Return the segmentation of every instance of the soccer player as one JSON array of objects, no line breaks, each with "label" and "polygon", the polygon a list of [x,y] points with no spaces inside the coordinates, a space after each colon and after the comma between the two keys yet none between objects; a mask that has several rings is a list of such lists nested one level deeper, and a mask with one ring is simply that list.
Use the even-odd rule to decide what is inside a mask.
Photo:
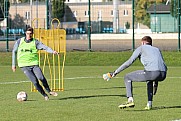
[{"label": "soccer player", "polygon": [[34,38],[33,37],[33,28],[29,27],[28,27],[25,32],[26,36],[19,39],[15,42],[12,53],[12,71],[15,72],[16,70],[16,57],[17,59],[18,65],[24,73],[31,81],[39,92],[43,95],[45,100],[49,100],[49,98],[48,96],[43,89],[44,88],[40,85],[38,80],[40,80],[42,83],[45,89],[49,94],[53,96],[57,96],[58,94],[55,92],[51,91],[48,84],[46,79],[43,74],[41,68],[39,67],[38,50],[44,50],[50,53],[57,54],[59,54],[58,53]]},{"label": "soccer player", "polygon": [[157,48],[152,46],[152,38],[149,36],[145,36],[141,39],[141,43],[142,45],[137,48],[133,53],[131,57],[116,70],[114,72],[106,73],[108,74],[103,74],[103,78],[108,81],[109,80],[113,77],[114,77],[119,73],[130,66],[137,58],[139,58],[144,67],[144,70],[140,70],[134,71],[125,75],[124,80],[126,88],[126,92],[128,100],[125,104],[122,104],[118,106],[118,107],[123,109],[129,107],[133,107],[135,106],[133,98],[133,90],[132,83],[133,81],[138,82],[146,82],[147,84],[147,92],[148,100],[147,104],[145,108],[146,110],[150,110],[152,107],[153,94],[156,94],[156,92],[158,84],[159,81],[163,81],[166,77],[167,72],[167,68],[163,58],[162,55],[161,51]]}]

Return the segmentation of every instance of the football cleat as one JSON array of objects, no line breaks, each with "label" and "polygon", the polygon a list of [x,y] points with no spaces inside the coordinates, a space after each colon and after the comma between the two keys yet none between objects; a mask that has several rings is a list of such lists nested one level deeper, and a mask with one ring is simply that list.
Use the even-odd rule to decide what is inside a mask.
[{"label": "football cleat", "polygon": [[58,96],[58,93],[52,91],[48,93],[51,95],[54,96]]},{"label": "football cleat", "polygon": [[45,101],[48,101],[50,99],[48,98],[50,97],[46,96],[44,97]]},{"label": "football cleat", "polygon": [[151,110],[152,108],[152,106],[147,106],[143,109],[147,110]]},{"label": "football cleat", "polygon": [[122,104],[118,106],[120,109],[129,108],[134,108],[135,105],[134,102],[127,102],[124,104]]}]

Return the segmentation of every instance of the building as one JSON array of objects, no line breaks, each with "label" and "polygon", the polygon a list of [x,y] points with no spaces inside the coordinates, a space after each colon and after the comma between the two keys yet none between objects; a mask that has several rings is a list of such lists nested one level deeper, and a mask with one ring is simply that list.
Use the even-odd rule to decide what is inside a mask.
[{"label": "building", "polygon": [[150,18],[151,20],[150,25],[151,23],[151,31],[154,32],[158,32],[156,33],[162,32],[166,33],[171,32],[177,32],[178,27],[178,23],[176,18],[172,17],[172,15],[170,13],[170,7],[171,7],[170,5],[160,4],[158,5],[153,5],[149,8],[147,12],[150,13]]},{"label": "building", "polygon": [[[114,14],[114,9],[113,2],[92,2],[90,6],[91,13],[92,29],[94,31],[96,27],[99,28],[108,30],[113,28],[113,23],[115,15]],[[66,22],[88,22],[89,17],[88,12],[88,7],[89,7],[88,3],[67,3],[66,15],[64,19],[65,19]],[[132,4],[130,3],[120,2],[117,6],[117,18],[116,16],[117,22],[117,27],[121,29],[126,29],[125,25],[128,21],[131,27],[132,21]],[[101,23],[101,27],[99,27],[100,25]],[[96,30],[98,31],[100,30],[98,29]],[[69,8],[71,9],[68,9]],[[69,10],[71,11],[68,11]],[[72,19],[74,20],[71,20]]]},{"label": "building", "polygon": [[[46,21],[46,6],[45,2],[39,2],[38,4],[35,2],[34,1],[32,5],[31,5],[28,3],[21,3],[17,4],[15,3],[11,5],[9,13],[11,14],[12,19],[18,14],[23,17],[24,17],[24,22],[28,25],[32,25],[32,21],[36,18],[39,18],[40,24],[41,22],[41,27],[45,27]],[[113,2],[92,2],[90,6],[91,10],[91,21],[95,23],[100,21],[102,22],[104,27],[102,28],[113,28],[113,20],[115,15],[114,14],[114,9]],[[64,24],[65,25],[67,25],[66,22],[87,22],[88,20],[88,2],[79,2],[77,3],[66,3],[65,11],[65,15],[63,20],[62,21]],[[117,25],[120,29],[121,28],[125,29],[125,24],[128,23],[131,25],[132,23],[132,6],[131,2],[128,2],[120,1],[117,6]],[[65,27],[63,26],[65,28],[67,27],[65,26]],[[103,24],[106,23],[108,24]]]}]

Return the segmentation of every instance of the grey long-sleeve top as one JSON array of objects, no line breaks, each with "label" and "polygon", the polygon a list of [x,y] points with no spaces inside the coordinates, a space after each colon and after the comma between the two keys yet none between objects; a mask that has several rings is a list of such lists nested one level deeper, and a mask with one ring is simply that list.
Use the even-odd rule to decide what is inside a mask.
[{"label": "grey long-sleeve top", "polygon": [[[16,66],[16,60],[17,52],[21,39],[21,38],[17,40],[14,45],[12,52],[12,66]],[[55,51],[53,50],[49,47],[45,45],[41,42],[37,40],[35,40],[36,48],[39,50],[44,50],[49,53],[53,53]],[[28,43],[32,41],[32,39],[30,40],[23,39],[26,40],[24,41]]]},{"label": "grey long-sleeve top", "polygon": [[165,71],[165,72],[167,71],[167,67],[164,61],[161,51],[157,48],[150,45],[142,45],[138,47],[133,53],[131,57],[116,70],[115,73],[119,73],[130,66],[137,58],[139,58],[144,67],[145,70],[148,71]]}]

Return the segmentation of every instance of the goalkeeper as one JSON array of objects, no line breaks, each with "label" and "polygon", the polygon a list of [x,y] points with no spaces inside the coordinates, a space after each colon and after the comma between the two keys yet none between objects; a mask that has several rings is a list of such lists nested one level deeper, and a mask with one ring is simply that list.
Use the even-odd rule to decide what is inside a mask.
[{"label": "goalkeeper", "polygon": [[153,94],[156,94],[157,89],[159,80],[160,81],[163,81],[166,77],[167,72],[167,68],[163,58],[161,52],[158,48],[152,46],[152,38],[148,36],[146,36],[142,38],[141,43],[142,45],[137,48],[133,53],[131,57],[116,70],[114,72],[108,73],[103,75],[104,80],[109,80],[113,77],[114,77],[119,73],[130,66],[137,58],[139,58],[144,67],[144,70],[140,70],[134,71],[125,75],[124,80],[126,88],[126,92],[128,100],[125,104],[122,104],[117,107],[121,108],[133,107],[135,106],[133,98],[133,96],[132,81],[139,82],[146,82],[147,84],[147,92],[148,100],[147,104],[145,108],[146,110],[150,110],[152,107]]}]

